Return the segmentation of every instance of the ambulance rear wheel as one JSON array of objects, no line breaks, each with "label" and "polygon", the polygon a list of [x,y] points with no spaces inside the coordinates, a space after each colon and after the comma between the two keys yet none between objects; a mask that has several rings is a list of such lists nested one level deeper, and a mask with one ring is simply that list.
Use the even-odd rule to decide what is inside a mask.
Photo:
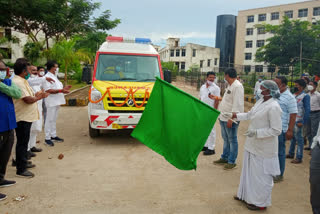
[{"label": "ambulance rear wheel", "polygon": [[95,138],[99,136],[100,134],[100,130],[91,128],[90,123],[89,126],[89,134],[91,138]]}]

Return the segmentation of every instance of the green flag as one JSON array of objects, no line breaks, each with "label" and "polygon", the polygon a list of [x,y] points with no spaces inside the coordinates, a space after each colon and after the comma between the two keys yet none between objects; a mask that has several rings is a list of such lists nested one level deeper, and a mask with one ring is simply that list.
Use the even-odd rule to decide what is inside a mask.
[{"label": "green flag", "polygon": [[196,169],[197,165],[197,158],[203,147],[215,123],[220,112],[216,110],[192,96],[158,78],[153,88],[150,98],[139,122],[131,135],[150,148],[164,157],[169,162],[177,168],[183,170],[187,170]]}]

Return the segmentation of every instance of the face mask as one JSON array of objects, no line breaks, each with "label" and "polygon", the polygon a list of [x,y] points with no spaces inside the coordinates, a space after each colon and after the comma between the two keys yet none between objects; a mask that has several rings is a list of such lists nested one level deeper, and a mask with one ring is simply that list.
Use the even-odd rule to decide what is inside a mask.
[{"label": "face mask", "polygon": [[258,88],[257,95],[259,98],[264,98],[266,96],[267,97],[271,95],[263,95],[262,92],[267,90],[268,89],[263,90],[259,89]]},{"label": "face mask", "polygon": [[43,76],[45,75],[45,71],[44,73],[43,71],[39,73],[42,77]]},{"label": "face mask", "polygon": [[300,90],[296,87],[294,87],[294,92],[298,92]]},{"label": "face mask", "polygon": [[6,71],[0,71],[0,80],[4,80],[6,76]]},{"label": "face mask", "polygon": [[26,80],[28,80],[31,75],[30,74],[29,72],[25,77]]},{"label": "face mask", "polygon": [[227,83],[228,83],[226,79],[224,77],[224,82]]},{"label": "face mask", "polygon": [[307,87],[308,91],[311,91],[315,88],[311,85],[308,85]]},{"label": "face mask", "polygon": [[59,68],[56,68],[55,75],[56,76],[57,76],[59,72]]},{"label": "face mask", "polygon": [[263,79],[258,79],[259,82],[263,81],[261,80]]},{"label": "face mask", "polygon": [[33,74],[32,73],[31,78],[34,78],[38,76],[34,74]]},{"label": "face mask", "polygon": [[210,85],[214,84],[213,83],[212,81],[207,80],[207,84]]}]

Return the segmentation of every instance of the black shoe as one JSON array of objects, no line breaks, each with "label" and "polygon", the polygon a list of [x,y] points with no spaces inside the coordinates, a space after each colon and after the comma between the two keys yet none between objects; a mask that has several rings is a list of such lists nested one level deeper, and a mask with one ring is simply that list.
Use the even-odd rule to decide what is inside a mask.
[{"label": "black shoe", "polygon": [[215,154],[215,150],[212,150],[208,149],[202,153],[204,154],[202,155],[214,155]]},{"label": "black shoe", "polygon": [[27,151],[27,158],[29,161],[32,157],[36,157],[36,154],[31,151]]},{"label": "black shoe", "polygon": [[13,185],[16,184],[16,181],[4,180],[3,179],[0,183],[0,187],[8,187]]},{"label": "black shoe", "polygon": [[312,149],[309,147],[305,147],[304,150],[308,150],[308,151]]},{"label": "black shoe", "polygon": [[42,149],[41,148],[33,147],[31,148],[31,152],[42,152]]},{"label": "black shoe", "polygon": [[31,163],[27,163],[26,168],[32,168],[36,167],[36,165]]},{"label": "black shoe", "polygon": [[31,172],[27,170],[23,171],[25,172],[18,173],[17,171],[16,175],[19,177],[31,178],[34,177],[34,174]]},{"label": "black shoe", "polygon": [[287,157],[285,158],[289,159],[293,159],[295,157],[289,154],[285,156]]},{"label": "black shoe", "polygon": [[[16,160],[14,159],[12,159],[12,166],[15,167],[16,165]],[[32,162],[31,161],[27,161],[27,164],[32,164]]]},{"label": "black shoe", "polygon": [[51,140],[45,140],[45,144],[48,146],[49,146],[53,147],[54,145],[53,141]]},{"label": "black shoe", "polygon": [[56,136],[57,137],[51,137],[51,140],[57,142],[64,142],[64,139],[60,138]]},{"label": "black shoe", "polygon": [[208,148],[209,147],[203,147],[202,151],[206,151]]},{"label": "black shoe", "polygon": [[0,193],[0,201],[5,200],[7,197],[5,194]]}]

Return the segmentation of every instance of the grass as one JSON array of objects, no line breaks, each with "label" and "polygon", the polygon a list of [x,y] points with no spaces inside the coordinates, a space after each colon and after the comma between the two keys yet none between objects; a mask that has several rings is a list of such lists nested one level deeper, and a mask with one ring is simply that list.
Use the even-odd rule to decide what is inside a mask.
[{"label": "grass", "polygon": [[[71,91],[81,88],[85,86],[86,86],[88,85],[84,82],[78,83],[78,81],[76,80],[68,80],[68,85],[71,85],[72,86],[70,90]],[[64,80],[59,80],[63,83],[64,83]]]}]

